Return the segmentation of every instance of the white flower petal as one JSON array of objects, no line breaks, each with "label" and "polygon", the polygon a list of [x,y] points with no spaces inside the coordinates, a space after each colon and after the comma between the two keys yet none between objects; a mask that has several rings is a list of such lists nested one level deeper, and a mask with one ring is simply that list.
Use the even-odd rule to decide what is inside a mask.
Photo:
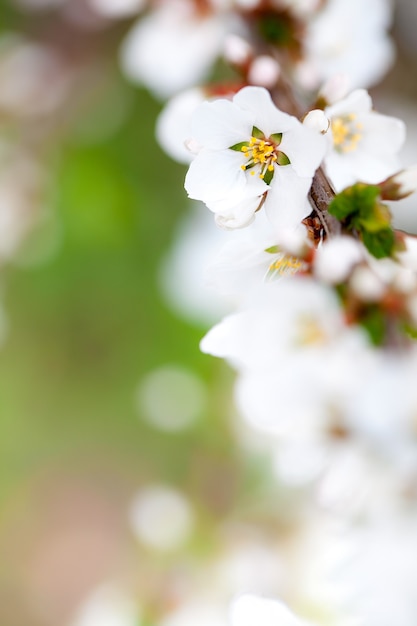
[{"label": "white flower petal", "polygon": [[368,92],[363,89],[357,89],[350,93],[346,98],[325,109],[325,113],[329,118],[341,116],[352,113],[369,113],[372,109],[372,100]]},{"label": "white flower petal", "polygon": [[304,217],[310,214],[311,208],[307,200],[307,196],[311,185],[311,178],[300,178],[290,166],[275,167],[275,172],[270,191],[267,196],[265,203],[265,209],[270,220],[277,231],[288,228],[292,229],[298,226]]},{"label": "white flower petal", "polygon": [[383,115],[376,112],[361,116],[357,119],[363,124],[364,130],[362,138],[360,142],[359,148],[382,159],[387,155],[397,153],[401,148],[405,141],[406,129],[403,121],[394,117]]},{"label": "white flower petal", "polygon": [[206,102],[196,109],[192,121],[192,133],[197,142],[206,147],[211,149],[218,150],[229,148],[235,144],[244,141],[248,141],[251,136],[254,123],[254,114],[249,111],[244,111],[235,106],[234,103],[226,99],[219,99],[211,102]]},{"label": "white flower petal", "polygon": [[208,207],[216,213],[215,220],[218,226],[225,229],[231,229],[242,228],[252,223],[255,217],[255,213],[259,205],[260,199],[256,197],[245,199],[228,211],[222,212],[210,207]]},{"label": "white flower petal", "polygon": [[180,90],[199,82],[204,76],[220,51],[226,23],[216,17],[201,18],[195,15],[189,5],[182,0],[171,0],[144,17],[134,25],[123,42],[121,49],[121,61],[123,69],[130,79],[145,84],[159,97],[166,97]]},{"label": "white flower petal", "polygon": [[360,242],[349,236],[342,236],[330,240],[326,242],[317,250],[314,262],[314,272],[318,279],[326,283],[335,284],[341,283],[347,279],[352,270],[355,265],[364,260],[365,256],[364,250]]},{"label": "white flower petal", "polygon": [[190,116],[203,101],[204,97],[203,91],[199,88],[195,88],[180,93],[169,101],[161,112],[157,120],[156,129],[156,136],[159,143],[170,157],[182,163],[190,163],[194,157],[192,153],[186,146],[186,142],[191,136],[191,131]]},{"label": "white flower petal", "polygon": [[240,597],[236,600],[231,609],[231,618],[232,626],[252,626],[256,623],[262,626],[302,626],[307,623],[299,619],[280,601],[267,599],[248,594]]},{"label": "white flower petal", "polygon": [[295,118],[279,110],[272,101],[271,97],[268,91],[261,87],[252,86],[243,88],[234,96],[233,101],[241,110],[253,112],[254,118],[253,124],[261,130],[267,137],[274,133],[281,132],[285,132],[293,128],[297,121]]},{"label": "white flower petal", "polygon": [[302,177],[312,177],[323,159],[327,149],[327,141],[325,137],[314,129],[304,126],[300,123],[297,123],[292,130],[284,134],[279,149],[283,151],[289,158],[291,162],[291,166],[298,175]]},{"label": "white flower petal", "polygon": [[[236,193],[229,197],[216,201],[206,202],[206,205],[211,211],[224,217],[226,221],[235,221],[241,225],[236,227],[241,227],[245,222],[250,223],[253,219],[249,219],[250,215],[255,213],[258,209],[262,201],[262,196],[269,188],[261,179],[250,181],[251,184],[243,189],[240,194]],[[220,219],[219,224],[221,223],[225,227],[225,221]],[[239,218],[239,212],[243,214]]]},{"label": "white flower petal", "polygon": [[227,150],[218,152],[202,149],[191,164],[185,179],[185,188],[190,198],[201,200],[207,203],[211,201],[215,202],[230,198],[232,203],[234,193],[239,198],[247,185],[247,181],[245,173],[241,168],[242,160],[242,154],[231,150]]}]

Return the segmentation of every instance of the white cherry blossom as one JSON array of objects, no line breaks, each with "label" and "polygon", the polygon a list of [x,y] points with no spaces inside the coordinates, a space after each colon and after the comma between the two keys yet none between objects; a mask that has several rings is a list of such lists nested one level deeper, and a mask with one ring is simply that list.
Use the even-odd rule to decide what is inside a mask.
[{"label": "white cherry blossom", "polygon": [[304,126],[295,118],[281,111],[274,105],[268,91],[260,87],[245,87],[234,96],[232,101],[221,99],[202,104],[195,112],[192,123],[193,137],[202,148],[191,164],[186,177],[185,186],[189,197],[203,201],[216,215],[216,223],[226,228],[240,228],[252,222],[257,211],[263,206],[276,230],[296,226],[310,211],[307,197],[315,170],[321,164],[327,142],[321,134]]},{"label": "white cherry blossom", "polygon": [[295,276],[261,285],[239,312],[227,317],[219,324],[210,330],[201,343],[202,351],[225,358],[239,371],[236,388],[236,400],[243,417],[260,429],[278,435],[325,428],[326,421],[334,404],[343,405],[344,399],[350,394],[359,372],[358,362],[367,363],[364,357],[368,349],[366,338],[360,330],[349,328],[345,325],[341,308],[333,291],[305,276]]},{"label": "white cherry blossom", "polygon": [[342,237],[331,239],[323,244],[317,251],[314,261],[314,273],[317,278],[325,283],[332,284],[336,284],[344,282],[350,275],[354,266],[365,260],[366,256],[366,251],[363,245],[357,240],[348,236],[342,236]]},{"label": "white cherry blossom", "polygon": [[370,87],[379,81],[392,64],[394,56],[393,45],[387,33],[392,19],[392,2],[388,0],[367,0],[365,12],[363,0],[328,0],[314,18],[307,23],[307,31],[305,41],[306,58],[299,68],[299,76],[303,83],[314,89],[327,79],[342,72],[348,76],[351,87]]},{"label": "white cherry blossom", "polygon": [[380,114],[372,110],[372,100],[366,90],[359,89],[352,92],[345,98],[325,109],[325,113],[330,120],[332,144],[331,150],[325,159],[325,167],[337,191],[342,189],[358,181],[377,184],[400,169],[400,164],[398,153],[403,145],[405,138],[405,126],[403,122],[396,118]]},{"label": "white cherry blossom", "polygon": [[156,137],[160,145],[167,154],[173,159],[181,163],[190,163],[195,156],[187,146],[187,141],[191,135],[191,124],[190,119],[196,108],[204,102],[206,98],[204,91],[200,87],[195,87],[181,92],[172,97],[166,104],[158,117],[156,125]]},{"label": "white cherry blossom", "polygon": [[134,81],[146,85],[157,97],[164,98],[195,84],[205,77],[214,61],[220,55],[227,26],[227,17],[220,12],[199,13],[194,5],[186,0],[162,0],[156,8],[134,25],[122,44],[121,53],[121,65],[127,76]]}]

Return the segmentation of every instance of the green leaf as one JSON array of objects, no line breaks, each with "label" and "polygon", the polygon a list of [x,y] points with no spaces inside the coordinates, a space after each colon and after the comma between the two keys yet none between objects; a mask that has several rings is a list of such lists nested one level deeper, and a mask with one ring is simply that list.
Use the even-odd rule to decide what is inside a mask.
[{"label": "green leaf", "polygon": [[363,231],[362,234],[363,243],[372,255],[377,258],[383,258],[391,256],[393,254],[395,245],[395,236],[393,230],[390,228],[385,228],[375,233]]},{"label": "green leaf", "polygon": [[229,147],[229,149],[236,151],[242,151],[242,147],[249,147],[249,142],[242,141],[244,142],[235,143],[234,145]]},{"label": "green leaf", "polygon": [[356,205],[352,197],[346,193],[343,192],[335,196],[335,197],[328,207],[328,212],[335,217],[340,221],[345,220],[349,216],[353,214],[357,211]]},{"label": "green leaf", "polygon": [[269,139],[276,145],[278,146],[281,143],[282,139],[282,133],[273,133],[270,137]]},{"label": "green leaf", "polygon": [[391,223],[391,214],[387,206],[376,201],[372,208],[365,206],[365,210],[361,210],[359,219],[360,229],[373,233],[389,228]]},{"label": "green leaf", "polygon": [[265,248],[265,252],[272,254],[276,254],[280,252],[280,249],[278,245],[275,245],[271,246],[266,249]]},{"label": "green leaf", "polygon": [[253,126],[252,131],[252,136],[258,139],[266,140],[265,139],[265,135],[260,129],[255,126]]},{"label": "green leaf", "polygon": [[375,204],[380,192],[379,187],[372,185],[367,185],[363,183],[358,183],[338,193],[329,206],[328,212],[341,221],[345,220],[348,216],[358,215],[366,219],[366,216],[373,215]]},{"label": "green leaf", "polygon": [[278,151],[277,152],[277,161],[278,165],[282,166],[289,165],[291,162],[289,158],[284,152]]}]

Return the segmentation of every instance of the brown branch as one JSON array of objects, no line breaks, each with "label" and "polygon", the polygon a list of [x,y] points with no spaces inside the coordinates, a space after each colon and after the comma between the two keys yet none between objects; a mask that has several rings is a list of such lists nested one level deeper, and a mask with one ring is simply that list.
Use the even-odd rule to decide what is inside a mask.
[{"label": "brown branch", "polygon": [[336,194],[334,189],[331,183],[327,177],[322,167],[320,167],[316,172],[313,178],[312,184],[309,195],[309,201],[323,228],[327,237],[341,234],[341,224],[337,219],[328,213],[328,207]]}]

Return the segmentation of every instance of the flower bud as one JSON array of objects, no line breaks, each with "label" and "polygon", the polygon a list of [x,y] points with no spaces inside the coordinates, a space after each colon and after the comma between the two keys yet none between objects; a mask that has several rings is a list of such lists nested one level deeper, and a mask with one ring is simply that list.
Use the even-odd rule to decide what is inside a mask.
[{"label": "flower bud", "polygon": [[316,109],[311,111],[304,117],[303,124],[308,127],[321,133],[324,134],[328,131],[330,126],[330,121],[321,109]]},{"label": "flower bud", "polygon": [[417,189],[417,165],[413,165],[399,172],[382,182],[379,186],[381,190],[381,198],[384,200],[400,200],[414,193]]},{"label": "flower bud", "polygon": [[349,79],[347,75],[342,73],[334,75],[325,82],[319,92],[318,99],[324,101],[326,107],[333,104],[346,97],[349,89]]},{"label": "flower bud", "polygon": [[277,61],[268,55],[261,55],[254,59],[250,67],[248,75],[248,81],[252,84],[269,88],[273,87],[278,81],[280,73],[280,67]]},{"label": "flower bud", "polygon": [[362,245],[356,240],[351,237],[343,236],[336,239],[331,239],[325,243],[317,250],[314,265],[314,273],[321,281],[331,284],[338,284],[344,282],[352,272],[352,269],[364,259],[364,250]]},{"label": "flower bud", "polygon": [[377,302],[381,300],[386,290],[385,286],[381,279],[367,266],[358,266],[354,271],[350,279],[350,287],[354,295],[361,300],[368,302]]},{"label": "flower bud", "polygon": [[223,53],[225,60],[234,65],[240,66],[248,63],[253,53],[250,44],[245,39],[233,34],[229,34],[226,38],[224,44]]}]

